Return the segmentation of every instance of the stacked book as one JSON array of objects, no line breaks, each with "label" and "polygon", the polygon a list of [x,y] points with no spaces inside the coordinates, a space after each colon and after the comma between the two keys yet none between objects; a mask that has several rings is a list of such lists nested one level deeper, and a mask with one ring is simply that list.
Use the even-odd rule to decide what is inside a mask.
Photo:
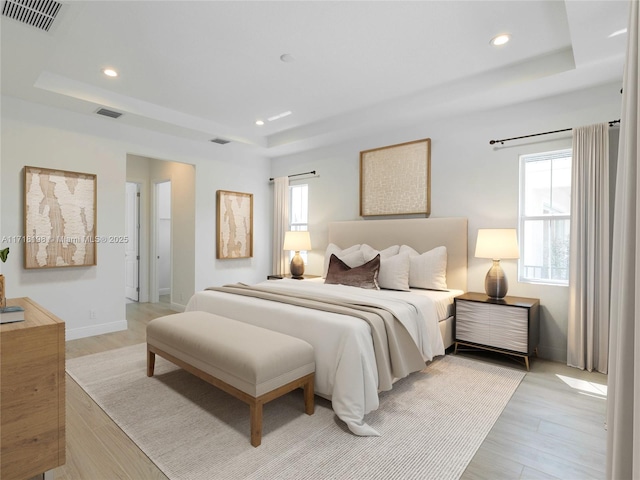
[{"label": "stacked book", "polygon": [[8,306],[0,309],[0,324],[15,322],[24,321],[24,308],[17,306]]}]

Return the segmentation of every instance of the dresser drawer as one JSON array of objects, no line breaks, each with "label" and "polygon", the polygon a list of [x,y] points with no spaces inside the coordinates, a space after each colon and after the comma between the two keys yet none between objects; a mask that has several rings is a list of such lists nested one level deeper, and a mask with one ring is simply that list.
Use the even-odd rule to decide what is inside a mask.
[{"label": "dresser drawer", "polygon": [[456,304],[456,340],[465,341],[522,353],[529,353],[529,340],[528,336],[529,326],[528,309],[517,307],[458,300]]}]

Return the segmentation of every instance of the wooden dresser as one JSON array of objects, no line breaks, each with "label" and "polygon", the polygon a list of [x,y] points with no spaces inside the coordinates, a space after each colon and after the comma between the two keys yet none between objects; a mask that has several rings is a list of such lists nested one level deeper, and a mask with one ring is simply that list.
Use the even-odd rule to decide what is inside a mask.
[{"label": "wooden dresser", "polygon": [[29,298],[8,299],[7,305],[19,305],[25,309],[25,320],[21,322],[2,324],[0,328],[0,476],[3,480],[24,480],[65,464],[65,323]]}]

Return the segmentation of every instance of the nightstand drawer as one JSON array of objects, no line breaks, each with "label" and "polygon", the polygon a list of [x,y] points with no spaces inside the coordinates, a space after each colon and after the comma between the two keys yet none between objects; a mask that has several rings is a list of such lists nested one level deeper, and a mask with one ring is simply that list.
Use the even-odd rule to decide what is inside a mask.
[{"label": "nightstand drawer", "polygon": [[465,341],[527,354],[529,350],[529,324],[528,317],[529,313],[527,309],[503,305],[487,304],[475,302],[458,300],[456,304],[456,340]]}]

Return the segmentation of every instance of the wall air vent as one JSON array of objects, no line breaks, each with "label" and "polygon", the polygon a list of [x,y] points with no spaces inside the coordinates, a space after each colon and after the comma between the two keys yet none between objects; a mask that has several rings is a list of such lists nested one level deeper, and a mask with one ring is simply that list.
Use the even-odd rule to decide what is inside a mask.
[{"label": "wall air vent", "polygon": [[122,113],[106,109],[107,108],[101,108],[95,112],[97,114],[113,118],[117,118],[121,116],[123,114]]},{"label": "wall air vent", "polygon": [[56,1],[50,0],[3,0],[2,15],[16,20],[44,31],[48,32],[60,10],[62,4]]},{"label": "wall air vent", "polygon": [[220,138],[215,138],[210,140],[211,142],[223,145],[230,143],[230,140],[228,140]]}]

